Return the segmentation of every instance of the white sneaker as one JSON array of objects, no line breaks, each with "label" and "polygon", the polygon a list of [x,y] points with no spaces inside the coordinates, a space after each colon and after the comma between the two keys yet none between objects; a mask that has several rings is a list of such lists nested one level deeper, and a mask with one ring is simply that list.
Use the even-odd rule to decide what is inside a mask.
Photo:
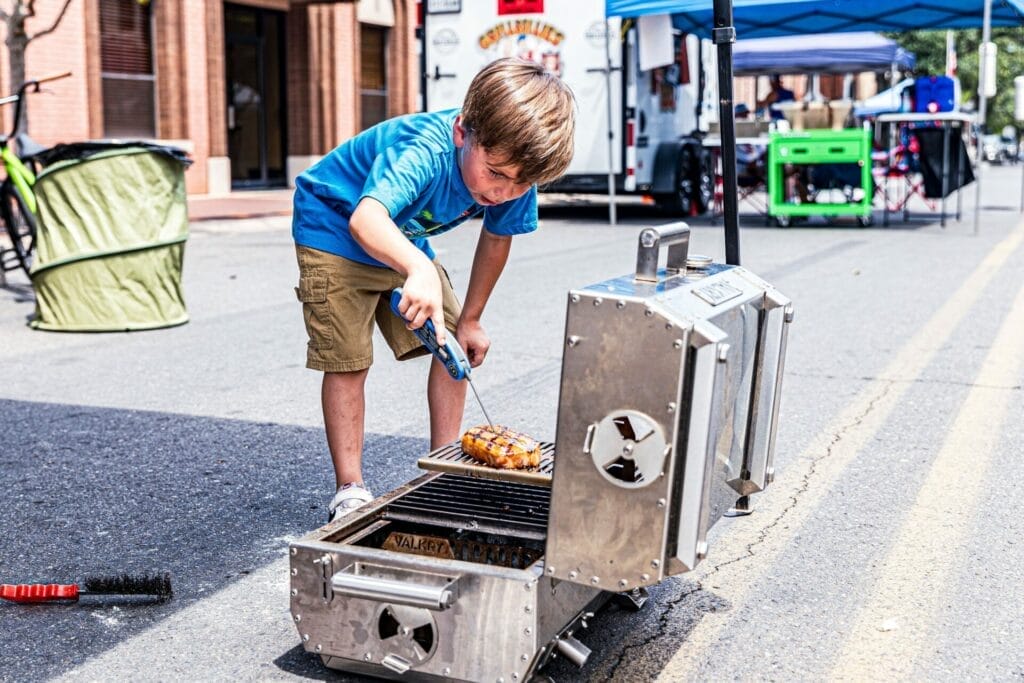
[{"label": "white sneaker", "polygon": [[349,483],[340,487],[328,506],[329,520],[334,522],[374,499],[373,494],[360,483]]}]

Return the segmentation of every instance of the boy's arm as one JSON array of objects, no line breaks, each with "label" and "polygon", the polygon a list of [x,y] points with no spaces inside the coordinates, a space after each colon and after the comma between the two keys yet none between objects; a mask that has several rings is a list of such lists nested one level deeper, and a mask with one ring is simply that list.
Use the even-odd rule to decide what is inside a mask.
[{"label": "boy's arm", "polygon": [[481,364],[489,349],[490,342],[480,323],[485,306],[504,267],[510,251],[512,238],[510,235],[498,235],[481,228],[472,268],[466,296],[458,326],[458,337],[473,368]]},{"label": "boy's arm", "polygon": [[400,309],[412,329],[420,328],[429,318],[433,320],[438,342],[443,345],[446,341],[441,285],[436,269],[427,256],[412,244],[393,221],[384,205],[370,197],[364,197],[358,204],[349,221],[350,234],[370,256],[382,262],[406,277]]}]

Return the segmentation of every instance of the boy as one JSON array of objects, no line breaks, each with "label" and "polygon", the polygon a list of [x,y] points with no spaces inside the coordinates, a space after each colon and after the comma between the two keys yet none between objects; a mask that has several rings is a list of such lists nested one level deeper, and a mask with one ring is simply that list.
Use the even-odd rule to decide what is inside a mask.
[{"label": "boy", "polygon": [[[293,232],[301,276],[297,290],[308,332],[307,367],[324,372],[321,397],[327,440],[335,470],[337,491],[327,508],[332,522],[373,499],[362,478],[364,383],[372,358],[372,333],[374,320],[399,361],[428,353],[411,331],[432,320],[441,344],[453,333],[474,368],[483,361],[491,344],[479,321],[487,301],[508,257],[512,235],[530,232],[537,228],[536,186],[562,176],[573,154],[574,99],[567,85],[532,62],[503,58],[484,68],[472,81],[461,109],[411,115],[385,121],[341,145],[297,178],[294,200]],[[460,306],[444,269],[437,261],[427,239],[480,214],[484,216],[464,305]],[[438,361],[430,364],[428,389],[432,449],[458,439],[465,400],[465,383],[452,380]],[[400,307],[408,326],[391,313],[388,302],[392,288],[404,288]]]}]

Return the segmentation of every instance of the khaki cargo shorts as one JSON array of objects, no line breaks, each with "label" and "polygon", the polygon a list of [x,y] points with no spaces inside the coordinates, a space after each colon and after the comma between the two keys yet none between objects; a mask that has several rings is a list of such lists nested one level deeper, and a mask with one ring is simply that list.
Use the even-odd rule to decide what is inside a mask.
[{"label": "khaki cargo shorts", "polygon": [[[308,337],[307,368],[328,372],[347,372],[363,370],[371,366],[373,359],[372,337],[374,321],[397,359],[404,360],[421,356],[429,353],[419,340],[391,310],[389,305],[391,290],[404,284],[404,277],[391,269],[370,266],[325,252],[296,245],[300,277],[296,293],[302,307]],[[449,277],[441,264],[434,260],[442,285],[444,316],[447,330],[453,335],[461,312],[461,305],[454,293]]]}]

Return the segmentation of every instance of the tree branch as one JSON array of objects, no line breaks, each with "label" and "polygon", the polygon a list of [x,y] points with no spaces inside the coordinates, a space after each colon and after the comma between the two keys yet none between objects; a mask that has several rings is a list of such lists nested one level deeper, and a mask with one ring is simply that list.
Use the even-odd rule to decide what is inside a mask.
[{"label": "tree branch", "polygon": [[[62,20],[72,0],[65,0],[64,4],[59,14],[50,27],[44,30],[38,32],[28,37],[28,41],[31,41],[37,38],[53,32],[58,26]],[[30,9],[31,7],[32,3],[30,3]]]}]

